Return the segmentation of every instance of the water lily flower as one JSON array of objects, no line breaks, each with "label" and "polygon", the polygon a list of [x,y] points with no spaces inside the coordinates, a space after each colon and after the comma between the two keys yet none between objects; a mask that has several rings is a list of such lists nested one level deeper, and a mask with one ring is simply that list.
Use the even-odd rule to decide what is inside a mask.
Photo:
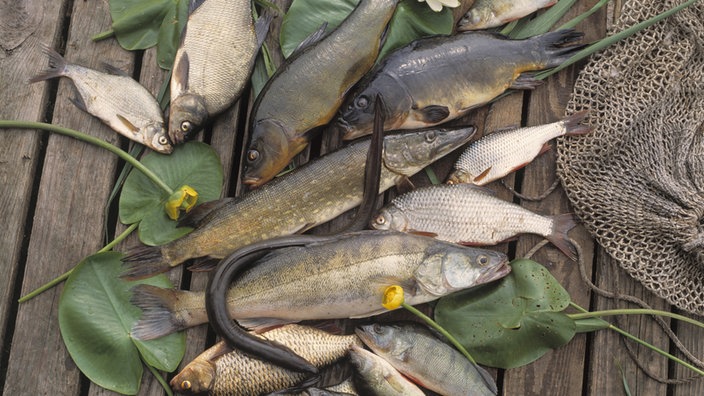
[{"label": "water lily flower", "polygon": [[175,191],[169,198],[165,204],[165,210],[168,216],[173,220],[177,220],[180,212],[182,210],[188,213],[195,205],[198,199],[198,194],[191,186],[184,185]]},{"label": "water lily flower", "polygon": [[442,10],[443,6],[447,7],[452,8],[458,7],[460,5],[459,0],[417,0],[420,2],[427,2],[427,3],[433,11],[438,12]]},{"label": "water lily flower", "polygon": [[391,310],[395,309],[401,306],[404,302],[404,291],[402,287],[397,285],[393,285],[386,288],[383,297],[382,304],[386,309]]}]

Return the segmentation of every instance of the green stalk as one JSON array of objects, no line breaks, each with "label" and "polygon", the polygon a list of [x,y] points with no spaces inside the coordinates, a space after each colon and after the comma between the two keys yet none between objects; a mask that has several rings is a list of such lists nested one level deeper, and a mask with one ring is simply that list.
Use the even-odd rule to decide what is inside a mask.
[{"label": "green stalk", "polygon": [[[75,267],[56,278],[32,291],[18,300],[19,304],[27,301],[46,291],[64,281],[69,277],[75,268]],[[137,228],[139,223],[138,222],[132,224],[122,233],[111,242],[99,250],[97,253],[102,253],[110,250],[128,236]]]},{"label": "green stalk", "polygon": [[115,35],[114,31],[110,28],[109,30],[99,33],[90,38],[92,39],[90,40],[97,41],[98,41],[106,39]]},{"label": "green stalk", "polygon": [[144,363],[160,384],[164,389],[167,395],[169,396],[173,396],[173,392],[172,392],[171,388],[158,371],[157,369],[150,365],[145,362]]},{"label": "green stalk", "polygon": [[432,319],[418,310],[414,307],[402,301],[401,306],[414,314],[419,317],[423,320],[429,325],[439,332],[453,344],[466,358],[474,364],[476,364],[476,362],[466,349],[448,332]]},{"label": "green stalk", "polygon": [[558,28],[557,30],[565,29],[569,29],[573,28],[582,21],[597,11],[609,2],[609,0],[601,0],[589,10],[585,12],[574,18]]},{"label": "green stalk", "polygon": [[699,327],[704,328],[704,323],[695,320],[682,315],[669,312],[651,309],[614,309],[616,310],[611,310],[587,312],[579,314],[568,314],[567,316],[574,320],[596,317],[622,315],[640,315],[644,314],[649,315],[655,315],[673,318]]},{"label": "green stalk", "polygon": [[169,195],[173,194],[173,190],[167,185],[155,174],[141,163],[124,151],[105,141],[72,129],[67,128],[45,123],[28,121],[4,120],[0,120],[0,128],[38,129],[46,130],[75,138],[95,145],[105,149],[111,152],[124,160],[140,171],[152,181],[156,185]]}]

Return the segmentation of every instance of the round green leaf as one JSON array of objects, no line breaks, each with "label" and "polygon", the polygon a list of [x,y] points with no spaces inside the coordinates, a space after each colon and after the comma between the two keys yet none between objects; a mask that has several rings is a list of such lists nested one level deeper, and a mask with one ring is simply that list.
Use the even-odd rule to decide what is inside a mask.
[{"label": "round green leaf", "polygon": [[[164,155],[153,152],[145,156],[141,162],[161,178],[161,180],[174,190],[184,185],[189,185],[199,193],[198,204],[220,198],[223,182],[222,167],[218,156],[209,145],[199,142],[189,142],[178,146],[171,155]],[[168,219],[164,211],[164,205],[169,197],[167,193],[158,187],[138,170],[133,170],[126,179],[119,199],[119,219],[126,224],[140,222],[139,229],[140,240],[145,244],[154,245],[162,244],[181,236],[190,231],[190,228],[176,228],[176,222]]]},{"label": "round green leaf", "polygon": [[435,320],[468,349],[477,362],[493,367],[512,368],[527,364],[537,359],[550,350],[566,344],[575,335],[575,322],[562,312],[569,304],[570,296],[545,267],[533,261],[521,259],[512,262],[512,270],[510,274],[498,282],[440,299],[435,310]]},{"label": "round green leaf", "polygon": [[130,303],[131,289],[136,284],[145,283],[163,287],[172,287],[167,278],[162,275],[136,282],[128,282],[121,280],[119,276],[122,270],[121,253],[113,252],[104,252],[88,257],[73,270],[66,283],[59,302],[59,323],[62,337],[69,353],[80,370],[93,382],[107,389],[124,394],[136,394],[139,389],[143,369],[140,353],[145,362],[160,370],[171,371],[176,369],[185,352],[185,338],[183,334],[174,334],[151,341],[138,341],[131,338],[130,330],[141,314],[141,310]]}]

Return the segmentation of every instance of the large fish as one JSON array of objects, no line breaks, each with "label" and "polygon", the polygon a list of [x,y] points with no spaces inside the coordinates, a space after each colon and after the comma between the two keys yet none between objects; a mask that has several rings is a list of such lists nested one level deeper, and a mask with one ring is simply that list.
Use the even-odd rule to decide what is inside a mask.
[{"label": "large fish", "polygon": [[441,184],[417,189],[396,197],[392,202],[382,209],[371,225],[374,229],[393,230],[430,236],[443,240],[468,245],[491,245],[506,241],[522,233],[533,233],[545,237],[570,258],[576,261],[576,251],[566,233],[575,226],[574,217],[570,214],[547,216],[537,214],[516,204],[496,198],[491,191],[468,184],[459,184],[455,185]]},{"label": "large fish", "polygon": [[[183,394],[199,394],[207,392],[209,396],[244,396],[265,394],[290,388],[298,385],[307,378],[306,374],[288,370],[249,356],[238,350],[229,349],[222,340],[201,354],[188,364],[169,382],[173,390]],[[318,368],[322,368],[333,363],[346,355],[351,347],[361,343],[355,335],[335,335],[310,327],[291,324],[265,332],[260,337],[284,345],[305,358]]]},{"label": "large fish", "polygon": [[[238,198],[228,198],[208,203],[191,211],[191,225],[195,227],[192,232],[170,243],[155,247],[141,247],[134,249],[125,257],[126,267],[125,276],[129,278],[145,277],[164,271],[189,259],[208,256],[221,259],[242,246],[274,237],[302,232],[332,219],[361,203],[363,192],[364,166],[370,140],[362,140],[315,160],[260,188],[249,192]],[[472,127],[458,129],[418,131],[385,136],[380,187],[382,192],[399,183],[468,141],[476,130]]]},{"label": "large fish", "polygon": [[169,122],[169,137],[174,144],[179,144],[202,129],[203,125],[215,115],[225,110],[239,98],[252,70],[256,54],[268,28],[268,18],[259,18],[256,28],[252,18],[251,0],[206,0],[191,12],[182,35],[182,40],[175,56],[171,85],[171,98]]},{"label": "large fish", "polygon": [[441,36],[419,39],[387,56],[368,76],[363,79],[353,93],[349,95],[341,107],[337,122],[344,139],[352,139],[371,133],[375,97],[380,93],[386,104],[385,130],[412,129],[440,124],[462,116],[471,109],[487,103],[509,89],[532,89],[541,82],[525,72],[537,71],[557,66],[574,54],[582,46],[573,44],[583,36],[572,30],[561,30],[522,40],[512,40],[500,35],[484,32],[466,32],[451,36]]},{"label": "large fish", "polygon": [[67,77],[72,81],[78,95],[71,100],[76,106],[96,117],[122,135],[151,149],[167,155],[173,151],[173,147],[169,141],[164,124],[162,111],[157,101],[146,88],[120,70],[105,64],[108,74],[78,65],[69,64],[58,52],[46,46],[43,51],[48,55],[50,67],[27,81],[31,83],[58,77]]},{"label": "large fish", "polygon": [[486,29],[499,26],[528,15],[542,8],[550,7],[555,4],[558,0],[477,0],[458,23],[458,31]]},{"label": "large fish", "polygon": [[[230,316],[247,328],[257,329],[304,320],[366,317],[386,312],[381,303],[385,288],[392,285],[404,286],[406,302],[413,305],[428,302],[455,291],[492,281],[506,275],[510,270],[507,258],[503,253],[453,244],[426,237],[394,232],[368,230],[331,237],[324,242],[275,250],[257,261],[233,282],[227,294],[227,307]],[[143,315],[132,330],[132,336],[141,339],[151,339],[209,321],[206,312],[205,293],[161,288],[145,285],[134,287],[132,302],[143,310]]]},{"label": "large fish", "polygon": [[483,369],[470,361],[454,348],[436,338],[426,328],[416,324],[386,325],[373,324],[358,327],[355,332],[370,349],[385,359],[399,371],[421,386],[443,395],[465,395],[488,396],[497,394],[497,387],[492,377]]},{"label": "large fish", "polygon": [[589,126],[580,124],[587,115],[588,111],[580,111],[558,122],[536,126],[495,132],[484,136],[480,139],[471,143],[460,156],[454,166],[454,170],[450,175],[447,182],[451,184],[464,183],[471,183],[477,185],[484,185],[501,178],[512,172],[525,166],[537,156],[550,149],[548,141],[559,136],[568,135],[578,135],[587,133],[591,130]]},{"label": "large fish", "polygon": [[334,30],[322,39],[299,50],[286,61],[269,80],[255,102],[252,112],[250,145],[246,154],[246,168],[242,182],[253,187],[258,187],[270,180],[286,166],[296,154],[302,151],[308,143],[313,129],[326,124],[333,118],[346,93],[373,66],[379,51],[384,31],[395,10],[398,0],[362,0],[351,14]]},{"label": "large fish", "polygon": [[367,350],[357,346],[353,346],[350,352],[350,360],[355,367],[358,374],[366,390],[375,396],[423,396],[426,394],[401,374],[389,363],[379,356]]}]

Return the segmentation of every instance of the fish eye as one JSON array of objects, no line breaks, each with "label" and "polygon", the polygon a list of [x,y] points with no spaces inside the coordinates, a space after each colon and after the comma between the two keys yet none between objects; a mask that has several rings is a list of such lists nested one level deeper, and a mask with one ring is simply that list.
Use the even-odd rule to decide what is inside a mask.
[{"label": "fish eye", "polygon": [[482,255],[481,255],[477,257],[477,263],[481,266],[483,267],[489,264],[489,260],[488,256]]},{"label": "fish eye", "polygon": [[187,380],[183,380],[181,384],[181,388],[184,390],[190,390],[192,386],[191,382]]},{"label": "fish eye", "polygon": [[260,154],[258,150],[252,149],[247,152],[247,157],[248,161],[252,162],[257,160],[259,158]]},{"label": "fish eye", "polygon": [[383,333],[383,327],[380,325],[376,323],[374,325],[373,323],[372,329],[374,333],[381,334]]},{"label": "fish eye", "polygon": [[380,225],[384,225],[386,222],[386,220],[384,216],[380,215],[373,221],[377,224]]},{"label": "fish eye", "polygon": [[186,133],[190,132],[192,128],[192,123],[189,121],[183,121],[180,126],[181,130],[182,131]]},{"label": "fish eye", "polygon": [[425,141],[429,143],[431,143],[435,141],[436,139],[436,135],[435,131],[430,131],[425,134]]},{"label": "fish eye", "polygon": [[158,139],[158,143],[162,145],[167,145],[169,142],[166,136],[160,136]]},{"label": "fish eye", "polygon": [[365,109],[369,105],[369,101],[367,97],[365,96],[360,96],[360,97],[356,99],[355,104],[356,107],[361,109]]}]

